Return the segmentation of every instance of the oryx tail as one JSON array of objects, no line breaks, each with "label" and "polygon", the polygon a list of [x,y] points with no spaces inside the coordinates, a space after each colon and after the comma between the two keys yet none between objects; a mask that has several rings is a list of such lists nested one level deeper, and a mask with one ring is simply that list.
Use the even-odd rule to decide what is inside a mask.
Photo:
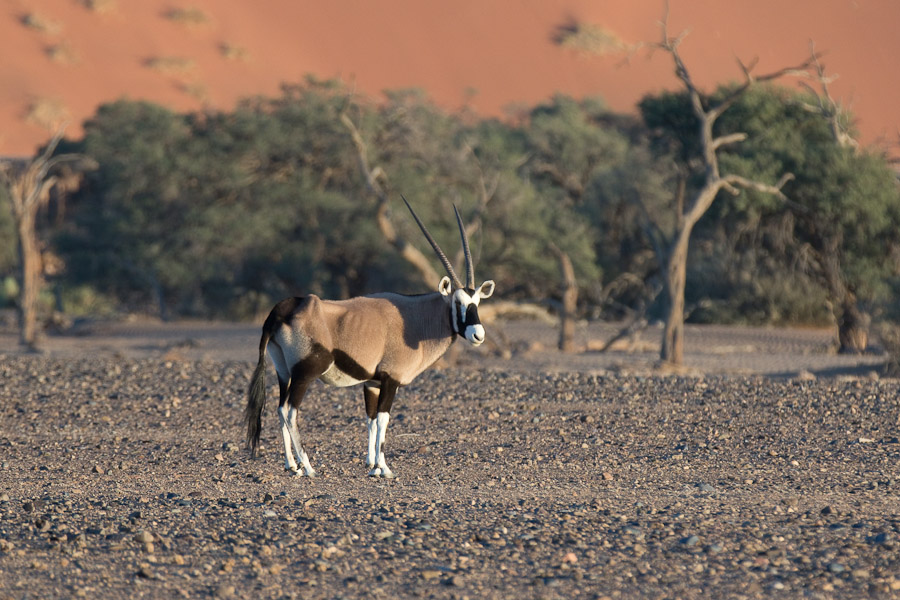
[{"label": "oryx tail", "polygon": [[251,450],[251,455],[255,457],[259,443],[262,426],[262,416],[266,402],[266,350],[270,339],[281,322],[278,315],[273,312],[265,321],[260,342],[258,363],[252,375],[248,391],[248,402],[243,416],[247,426],[247,442]]}]

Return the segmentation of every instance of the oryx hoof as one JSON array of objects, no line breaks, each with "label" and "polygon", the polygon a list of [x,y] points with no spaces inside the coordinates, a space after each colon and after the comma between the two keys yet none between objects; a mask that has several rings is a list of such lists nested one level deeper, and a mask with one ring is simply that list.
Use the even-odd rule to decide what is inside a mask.
[{"label": "oryx hoof", "polygon": [[395,476],[389,468],[385,467],[375,467],[369,471],[369,476],[374,477],[378,477],[388,479],[393,479]]},{"label": "oryx hoof", "polygon": [[296,468],[287,468],[285,469],[291,477],[316,477],[316,472],[313,470],[305,470],[298,467]]}]

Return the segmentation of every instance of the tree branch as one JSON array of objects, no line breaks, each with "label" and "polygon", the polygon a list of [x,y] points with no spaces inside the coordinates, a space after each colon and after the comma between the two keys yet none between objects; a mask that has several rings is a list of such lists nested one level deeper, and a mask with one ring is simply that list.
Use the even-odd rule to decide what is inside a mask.
[{"label": "tree branch", "polygon": [[386,175],[381,167],[370,168],[367,146],[358,129],[345,111],[340,117],[343,124],[347,127],[356,148],[358,163],[368,189],[376,198],[377,203],[376,212],[376,220],[380,231],[388,243],[394,247],[403,258],[419,272],[424,282],[428,285],[434,285],[440,278],[439,274],[431,265],[427,257],[398,234],[389,216],[389,199],[378,179],[386,179]]},{"label": "tree branch", "polygon": [[741,142],[747,139],[748,135],[745,133],[734,133],[716,138],[712,141],[712,148],[715,150],[722,146]]}]

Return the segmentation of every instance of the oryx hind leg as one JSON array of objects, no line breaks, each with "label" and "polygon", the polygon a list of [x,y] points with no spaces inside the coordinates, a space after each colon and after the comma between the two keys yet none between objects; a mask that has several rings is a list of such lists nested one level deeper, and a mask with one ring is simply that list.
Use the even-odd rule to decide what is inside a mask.
[{"label": "oryx hind leg", "polygon": [[283,443],[285,462],[285,469],[294,472],[299,472],[299,467],[294,457],[289,427],[289,411],[285,405],[287,400],[290,381],[290,370],[287,365],[283,352],[279,346],[273,343],[268,346],[268,354],[274,365],[276,371],[279,387],[279,402],[277,412],[279,417],[280,431]]},{"label": "oryx hind leg", "polygon": [[324,357],[314,356],[309,356],[296,364],[291,370],[291,376],[287,391],[287,402],[282,402],[279,407],[279,413],[282,424],[282,434],[285,441],[286,465],[292,471],[300,473],[299,469],[289,448],[292,444],[296,456],[296,460],[306,476],[312,477],[316,474],[301,443],[297,422],[300,406],[309,386],[328,366],[328,361]]},{"label": "oryx hind leg", "polygon": [[[308,388],[310,382],[304,382],[292,380],[289,387],[289,394],[290,402],[279,406],[279,414],[282,426],[282,433],[285,441],[286,467],[295,472],[311,477],[315,477],[315,472],[300,441],[297,419],[300,403]],[[296,458],[303,470],[302,474],[292,455],[291,444],[296,454]]]}]

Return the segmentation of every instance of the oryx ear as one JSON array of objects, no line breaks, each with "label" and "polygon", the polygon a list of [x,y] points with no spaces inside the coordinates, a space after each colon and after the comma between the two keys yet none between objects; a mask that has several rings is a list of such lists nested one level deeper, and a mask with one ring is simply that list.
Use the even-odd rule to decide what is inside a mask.
[{"label": "oryx ear", "polygon": [[495,282],[492,280],[487,280],[480,286],[475,295],[481,299],[488,298],[493,294],[495,287]]},{"label": "oryx ear", "polygon": [[445,276],[440,280],[438,287],[438,291],[444,296],[449,296],[452,291],[452,283],[449,277]]}]

